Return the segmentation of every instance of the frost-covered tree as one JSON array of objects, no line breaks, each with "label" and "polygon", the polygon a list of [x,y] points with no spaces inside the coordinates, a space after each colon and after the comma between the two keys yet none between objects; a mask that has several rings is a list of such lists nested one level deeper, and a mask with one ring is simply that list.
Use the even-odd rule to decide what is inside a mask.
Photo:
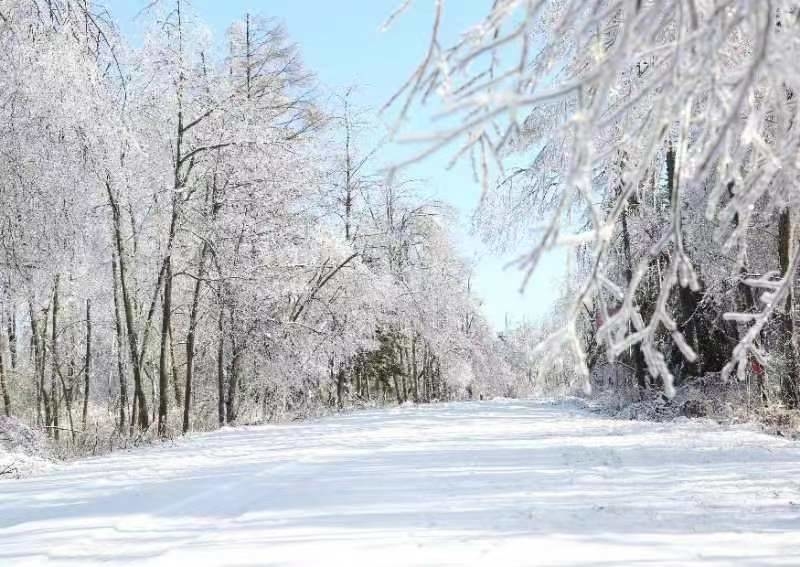
[{"label": "frost-covered tree", "polygon": [[[450,216],[438,204],[425,202],[408,184],[380,176],[376,150],[362,148],[358,133],[368,115],[330,104],[317,94],[316,81],[280,23],[247,13],[231,25],[218,45],[184,0],[166,0],[152,4],[141,16],[148,28],[141,45],[129,46],[100,4],[78,0],[9,0],[0,7],[0,149],[0,411],[38,426],[63,443],[91,450],[151,435],[164,436],[231,423],[295,417],[360,404],[425,401],[467,396],[469,388],[489,392],[492,335],[464,281],[465,268],[449,235]],[[472,353],[474,345],[484,345],[480,358]]]},{"label": "frost-covered tree", "polygon": [[798,207],[796,69],[798,12],[794,0],[667,0],[502,0],[493,3],[486,17],[449,46],[440,39],[441,22],[447,17],[444,2],[437,2],[433,36],[427,53],[396,99],[402,119],[417,102],[438,98],[443,115],[442,128],[427,137],[421,156],[449,145],[457,156],[469,156],[487,190],[480,216],[487,232],[499,230],[504,241],[528,240],[531,250],[516,261],[528,275],[550,249],[567,245],[578,252],[574,300],[565,310],[564,326],[550,339],[566,346],[587,386],[592,354],[582,338],[582,325],[591,324],[597,350],[632,367],[641,389],[656,383],[671,397],[677,377],[719,370],[723,377],[771,368],[781,374],[780,394],[787,405],[798,406],[798,357],[794,296],[799,248],[794,210]]}]

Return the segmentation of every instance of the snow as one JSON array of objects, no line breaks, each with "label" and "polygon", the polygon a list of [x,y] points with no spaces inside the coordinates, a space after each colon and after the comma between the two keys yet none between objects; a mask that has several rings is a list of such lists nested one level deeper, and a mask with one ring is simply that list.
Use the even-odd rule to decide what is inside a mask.
[{"label": "snow", "polygon": [[31,455],[23,451],[14,449],[10,450],[0,447],[0,480],[5,477],[16,478],[28,476],[35,473],[44,471],[52,467],[52,461],[37,455]]},{"label": "snow", "polygon": [[0,416],[0,478],[6,477],[17,478],[21,476],[28,476],[36,472],[42,472],[51,466],[50,454],[44,435],[32,429],[14,417]]},{"label": "snow", "polygon": [[0,482],[0,565],[177,565],[296,566],[300,565],[553,566],[596,565],[800,565],[800,444],[743,427],[726,428],[707,422],[651,423],[606,419],[572,406],[541,402],[496,400],[367,411],[293,424],[223,430],[178,443],[60,465],[40,477]]}]

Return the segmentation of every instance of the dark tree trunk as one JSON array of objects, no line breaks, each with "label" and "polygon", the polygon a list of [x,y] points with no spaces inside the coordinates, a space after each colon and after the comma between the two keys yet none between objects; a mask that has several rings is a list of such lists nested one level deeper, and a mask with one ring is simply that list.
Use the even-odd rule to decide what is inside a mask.
[{"label": "dark tree trunk", "polygon": [[67,376],[66,380],[60,372],[59,375],[61,380],[63,391],[63,397],[69,424],[69,428],[73,442],[76,440],[76,432],[73,419],[73,401],[75,393],[75,388],[76,366],[74,355],[76,351],[75,339],[73,335],[72,341],[70,358],[67,367]]},{"label": "dark tree trunk", "polygon": [[413,387],[414,403],[420,403],[419,390],[419,378],[417,366],[416,347],[416,336],[414,336],[412,340],[411,349],[411,374],[413,382]]},{"label": "dark tree trunk", "polygon": [[12,305],[8,315],[7,328],[8,343],[10,359],[11,371],[15,371],[17,366],[17,343],[16,320],[16,307]]},{"label": "dark tree trunk", "polygon": [[354,359],[352,371],[354,380],[353,381],[353,388],[355,393],[357,397],[361,397],[363,388],[362,383],[362,379],[361,364],[360,357],[357,355]]},{"label": "dark tree trunk", "polygon": [[6,416],[11,416],[11,401],[7,384],[4,360],[4,346],[0,340],[0,393],[2,396],[4,407],[4,412]]},{"label": "dark tree trunk", "polygon": [[[630,235],[627,222],[628,210],[624,209],[621,215],[621,222],[623,249],[625,260],[624,275],[627,285],[633,280],[633,262],[630,241]],[[643,354],[640,345],[636,344],[631,347],[630,351],[632,365],[634,370],[637,382],[638,388],[642,390],[646,389],[648,384],[646,362]]]},{"label": "dark tree trunk", "polygon": [[172,387],[176,406],[179,408],[183,408],[183,399],[178,378],[177,363],[176,364],[174,334],[173,325],[170,323],[169,332],[169,336],[170,380]]},{"label": "dark tree trunk", "polygon": [[88,407],[90,392],[91,354],[92,354],[91,347],[92,328],[91,321],[91,302],[87,298],[86,303],[86,347],[84,365],[84,390],[82,414],[82,429],[86,430],[87,425]]},{"label": "dark tree trunk", "polygon": [[[781,377],[781,398],[787,406],[794,409],[800,407],[800,362],[798,358],[796,339],[796,332],[793,314],[793,294],[790,289],[785,306],[785,311],[781,317],[781,324],[785,345],[784,350],[786,361],[786,368]],[[790,209],[786,209],[780,214],[779,223],[779,256],[781,273],[790,278],[792,286],[794,282],[793,274],[788,274],[794,247],[792,222]]]},{"label": "dark tree trunk", "polygon": [[125,431],[127,419],[126,418],[126,412],[128,403],[127,380],[124,370],[123,355],[124,350],[123,346],[124,342],[121,317],[120,313],[118,291],[117,254],[116,249],[112,253],[112,273],[114,317],[115,329],[117,344],[117,366],[119,385],[120,390],[119,427],[120,434]]},{"label": "dark tree trunk", "polygon": [[[169,393],[169,385],[170,369],[167,364],[167,357],[170,339],[172,300],[172,254],[177,227],[179,212],[179,201],[178,192],[183,186],[183,181],[180,175],[180,161],[177,162],[175,171],[174,192],[172,200],[172,210],[165,255],[163,261],[164,284],[162,308],[161,340],[159,362],[159,381],[158,434],[162,437],[166,436],[167,428]],[[177,155],[181,157],[182,119],[179,112]]]},{"label": "dark tree trunk", "polygon": [[398,375],[395,371],[392,376],[398,405],[403,403],[402,395],[399,382]]},{"label": "dark tree trunk", "polygon": [[189,319],[189,326],[186,341],[186,369],[184,393],[183,433],[188,432],[190,424],[191,398],[192,389],[195,346],[196,327],[198,315],[200,295],[205,266],[205,259],[208,244],[204,242],[200,254],[198,276],[195,280]]},{"label": "dark tree trunk", "polygon": [[224,326],[224,312],[221,306],[218,321],[218,334],[217,357],[217,376],[218,398],[218,417],[219,425],[222,426],[225,424],[225,400],[224,387],[225,383],[224,360],[224,336],[223,332]]},{"label": "dark tree trunk", "polygon": [[234,351],[232,357],[226,402],[226,422],[230,424],[236,421],[236,406],[239,384],[242,350],[238,349],[234,342],[233,347]]},{"label": "dark tree trunk", "polygon": [[364,375],[362,379],[362,383],[364,386],[364,398],[368,403],[372,394],[369,390],[369,373],[367,372],[365,366],[366,366],[362,361],[362,371]]},{"label": "dark tree trunk", "polygon": [[338,409],[342,410],[344,407],[344,401],[346,390],[346,373],[343,365],[340,365],[337,374],[337,403]]},{"label": "dark tree trunk", "polygon": [[[694,376],[702,376],[703,372],[701,353],[699,346],[699,333],[698,329],[699,307],[702,296],[687,287],[679,286],[678,294],[679,310],[684,321],[679,321],[679,329],[698,356],[695,362],[689,364],[688,368]],[[671,144],[666,153],[666,165],[667,189],[671,201],[678,198],[676,183],[676,153]],[[681,215],[679,206],[677,206],[678,214]]]},{"label": "dark tree trunk", "polygon": [[165,437],[167,433],[168,405],[169,397],[169,382],[170,370],[167,363],[169,343],[169,333],[171,322],[172,275],[170,251],[168,255],[165,259],[166,271],[164,282],[164,293],[162,303],[162,315],[161,338],[159,362],[158,405],[158,433],[159,437]]},{"label": "dark tree trunk", "polygon": [[106,181],[106,187],[112,212],[114,235],[117,257],[119,264],[119,273],[122,301],[124,309],[131,363],[133,368],[134,388],[134,408],[133,415],[136,415],[139,428],[146,431],[149,427],[149,418],[146,400],[143,389],[142,380],[141,358],[138,345],[137,334],[134,321],[133,302],[127,286],[127,279],[126,262],[121,227],[120,210],[112,191],[110,181]]},{"label": "dark tree trunk", "polygon": [[31,345],[34,373],[33,377],[36,396],[36,421],[37,425],[41,426],[43,417],[42,412],[43,397],[42,392],[43,381],[42,358],[42,348],[39,333],[38,322],[33,307],[32,301],[29,301],[29,313],[31,324]]},{"label": "dark tree trunk", "polygon": [[51,355],[50,408],[51,424],[53,427],[53,434],[56,440],[60,438],[59,429],[59,406],[57,388],[58,357],[57,338],[57,326],[59,306],[59,299],[58,295],[59,281],[60,276],[56,275],[53,288],[52,314],[51,333],[51,342],[50,347]]}]

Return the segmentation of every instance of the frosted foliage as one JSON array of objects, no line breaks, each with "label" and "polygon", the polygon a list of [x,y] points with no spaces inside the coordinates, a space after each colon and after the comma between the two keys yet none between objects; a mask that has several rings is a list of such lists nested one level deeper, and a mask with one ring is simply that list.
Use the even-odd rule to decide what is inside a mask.
[{"label": "frosted foliage", "polygon": [[492,353],[499,343],[469,285],[471,266],[459,255],[451,234],[454,212],[425,196],[433,193],[424,183],[382,174],[378,151],[365,145],[367,129],[377,130],[378,117],[353,105],[348,93],[330,98],[300,58],[300,50],[279,22],[245,12],[216,39],[185,0],[149,2],[137,19],[145,34],[130,46],[103,3],[80,0],[9,0],[0,2],[0,178],[0,412],[45,429],[61,450],[98,452],[154,434],[160,437],[232,423],[294,418],[364,404],[423,402],[469,396],[471,392],[503,390],[512,379]]},{"label": "frosted foliage", "polygon": [[[515,262],[529,276],[547,251],[563,246],[579,249],[583,263],[570,274],[578,282],[564,327],[550,339],[569,348],[583,377],[589,375],[575,322],[591,305],[604,321],[598,334],[612,358],[639,344],[651,376],[659,377],[671,396],[673,378],[656,335],[670,335],[672,344],[691,363],[698,355],[677,326],[670,299],[682,288],[697,292],[737,280],[748,258],[750,235],[768,216],[800,207],[798,106],[800,41],[797,3],[793,0],[499,0],[484,18],[449,46],[440,37],[441,22],[448,18],[444,2],[435,2],[436,15],[430,47],[421,64],[393,101],[403,118],[416,103],[439,99],[442,128],[421,138],[425,147],[412,161],[445,147],[472,163],[486,193],[477,221],[496,242],[525,238],[531,248]],[[800,247],[796,245],[781,273],[765,273],[745,281],[761,299],[757,312],[727,316],[746,327],[722,375],[742,372],[748,357],[763,358],[755,338],[783,306],[794,278]],[[633,226],[624,228],[639,237],[630,244],[633,261],[628,270],[619,269],[621,223],[630,214]],[[644,310],[640,301],[643,285],[657,262],[660,281],[652,309]],[[636,227],[636,218],[648,220],[647,232]]]}]

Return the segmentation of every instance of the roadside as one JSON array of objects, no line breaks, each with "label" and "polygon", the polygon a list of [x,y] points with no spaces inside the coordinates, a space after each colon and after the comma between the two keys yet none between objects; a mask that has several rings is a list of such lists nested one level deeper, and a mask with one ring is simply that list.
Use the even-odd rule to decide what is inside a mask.
[{"label": "roadside", "polygon": [[625,392],[609,389],[576,398],[590,411],[618,419],[664,422],[685,419],[708,419],[720,424],[755,424],[768,434],[800,440],[800,411],[788,409],[775,402],[765,402],[757,398],[746,385],[733,381],[722,384],[717,375],[710,375],[677,387],[675,397],[669,400],[658,388],[641,393],[637,392]]}]

